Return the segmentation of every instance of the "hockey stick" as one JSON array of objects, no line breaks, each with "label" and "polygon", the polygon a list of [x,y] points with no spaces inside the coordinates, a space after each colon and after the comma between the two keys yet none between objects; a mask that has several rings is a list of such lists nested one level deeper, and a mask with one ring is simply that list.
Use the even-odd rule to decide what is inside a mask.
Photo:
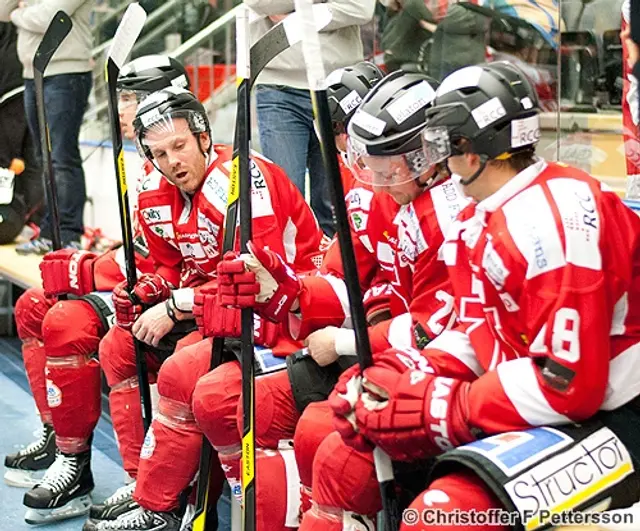
[{"label": "hockey stick", "polygon": [[[252,67],[250,58],[248,12],[246,7],[237,18],[237,73],[239,80],[238,88],[237,147],[237,155],[234,159],[237,170],[239,188],[240,224],[240,251],[244,254],[248,253],[247,243],[252,237],[252,219],[250,157],[250,144],[251,122],[250,118]],[[255,379],[254,356],[254,324],[252,308],[242,308],[241,313],[241,355],[243,420],[242,443],[242,485],[243,493],[242,516],[242,531],[255,531],[256,525],[255,451]],[[265,66],[269,61],[269,53],[256,53],[255,67]],[[279,51],[283,46],[279,40]]]},{"label": "hockey stick", "polygon": [[69,16],[63,11],[58,11],[53,18],[44,34],[33,60],[35,94],[43,163],[52,234],[52,242],[54,251],[62,248],[60,232],[60,223],[58,206],[57,189],[53,168],[49,129],[45,109],[44,86],[44,73],[52,57],[71,30],[72,22]]},{"label": "hockey stick", "polygon": [[[119,209],[125,260],[125,269],[128,289],[131,293],[137,280],[133,235],[124,160],[116,87],[119,73],[144,25],[147,15],[143,8],[137,3],[131,3],[127,9],[118,27],[110,48],[105,65],[105,74],[108,90],[108,105],[113,151],[113,157],[119,201]],[[134,337],[133,339],[142,412],[142,418],[145,433],[148,429],[151,422],[152,410],[146,360],[139,341]]]},{"label": "hockey stick", "polygon": [[[258,76],[271,60],[294,44],[300,41],[302,35],[299,29],[299,19],[294,13],[273,27],[251,46],[249,53],[249,72],[241,73],[247,69],[240,64],[236,69],[238,77],[238,106],[234,139],[233,162],[227,206],[223,247],[223,253],[233,249],[239,202],[239,174],[240,144],[246,145],[248,159],[250,123],[249,116],[250,108],[249,104],[250,92]],[[207,531],[207,516],[208,494],[210,482],[212,447],[207,438],[203,436],[203,445],[201,450],[193,525],[193,531]],[[224,338],[213,338],[210,370],[214,369],[221,363],[224,344]],[[246,50],[247,44],[241,29],[237,28],[237,50]],[[237,24],[247,24],[249,19],[244,9],[237,17]],[[319,29],[330,22],[330,12],[328,16],[318,17]],[[247,135],[246,139],[239,137],[245,130]],[[253,485],[253,468],[251,468],[251,484]],[[243,59],[239,57],[236,63],[241,63]],[[243,390],[243,397],[250,395]],[[251,329],[253,332],[253,321],[251,321]],[[245,28],[244,34],[249,35]],[[253,453],[254,446],[250,446]]]},{"label": "hockey stick", "polygon": [[[320,143],[324,166],[327,173],[343,267],[356,341],[358,360],[362,371],[372,365],[372,357],[356,262],[344,197],[344,193],[338,162],[338,157],[327,98],[324,66],[317,32],[313,26],[312,0],[294,0],[296,12],[300,13],[303,25],[303,49],[316,123],[320,136]],[[381,450],[375,447],[374,456],[377,476],[380,486],[385,516],[385,530],[390,531],[399,529],[401,521],[401,512],[396,492],[391,459]]]}]

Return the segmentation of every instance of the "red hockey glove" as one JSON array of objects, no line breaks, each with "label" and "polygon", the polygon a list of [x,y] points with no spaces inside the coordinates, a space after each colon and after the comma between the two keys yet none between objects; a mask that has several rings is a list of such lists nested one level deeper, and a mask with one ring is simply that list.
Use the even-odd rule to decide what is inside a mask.
[{"label": "red hockey glove", "polygon": [[166,300],[171,296],[171,287],[165,279],[159,275],[155,274],[143,274],[137,281],[132,294],[137,298],[140,303],[148,306],[153,305]]},{"label": "red hockey glove", "polygon": [[241,335],[241,323],[240,310],[233,308],[227,308],[218,304],[217,287],[214,286],[210,287],[204,287],[195,293],[194,298],[193,312],[197,326],[204,337],[222,337],[239,338]]},{"label": "red hockey glove", "polygon": [[142,305],[134,301],[128,290],[127,280],[126,280],[119,283],[114,289],[112,294],[112,298],[114,305],[116,319],[116,323],[122,328],[126,330],[130,330],[134,322],[138,319],[142,312]]},{"label": "red hockey glove", "polygon": [[40,264],[44,292],[46,297],[53,297],[63,294],[70,294],[82,296],[96,290],[93,275],[93,265],[98,256],[96,254],[85,251],[79,251],[71,249],[61,249],[46,254]]},{"label": "red hockey glove", "polygon": [[364,293],[363,302],[367,323],[371,326],[377,323],[391,318],[390,305],[390,301],[392,293],[392,289],[390,283],[384,282],[371,287]]},{"label": "red hockey glove", "polygon": [[[259,314],[273,322],[282,322],[296,301],[301,289],[301,282],[288,264],[275,252],[258,248],[250,241],[248,247],[250,254],[241,256],[239,260],[232,260],[228,253],[218,265],[218,278],[221,304],[240,308],[247,307],[254,307]],[[244,268],[239,267],[244,261]]]},{"label": "red hockey glove", "polygon": [[355,409],[356,405],[359,400],[362,389],[361,383],[362,379],[360,371],[360,366],[357,364],[350,367],[341,374],[339,379],[329,397],[328,402],[334,412],[333,421],[334,427],[340,434],[345,443],[357,450],[365,452],[373,450],[373,445],[362,436],[356,423]]},{"label": "red hockey glove", "polygon": [[[441,377],[416,369],[409,370],[382,364],[376,364],[363,372],[363,392],[356,406],[356,425],[363,436],[389,454],[392,459],[406,461],[429,458],[440,454],[447,450],[475,440],[467,423],[468,413],[467,399],[470,383],[451,378]],[[386,353],[394,356],[394,348]]]}]

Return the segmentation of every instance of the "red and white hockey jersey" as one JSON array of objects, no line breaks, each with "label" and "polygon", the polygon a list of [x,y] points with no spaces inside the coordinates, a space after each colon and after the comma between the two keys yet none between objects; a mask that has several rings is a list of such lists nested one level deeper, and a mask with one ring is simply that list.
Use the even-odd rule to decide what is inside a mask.
[{"label": "red and white hockey jersey", "polygon": [[[143,183],[139,198],[140,220],[157,272],[176,287],[196,287],[215,278],[217,265],[221,254],[231,166],[232,149],[228,146],[214,145],[204,181],[196,193],[191,196],[182,192],[159,174],[153,173]],[[254,154],[251,161],[253,236],[254,244],[279,253],[297,272],[316,269],[322,252],[320,248],[323,236],[314,215],[296,188],[278,166]]]},{"label": "red and white hockey jersey", "polygon": [[586,419],[599,410],[613,410],[640,394],[640,219],[597,180],[579,170],[563,165],[540,161],[520,173],[490,197],[465,209],[453,226],[442,249],[453,284],[459,328],[443,332],[423,352],[441,374],[472,380],[469,397],[469,424],[489,434],[533,426],[561,424]]},{"label": "red and white hockey jersey", "polygon": [[[362,288],[367,289],[379,270],[386,271],[394,294],[391,300],[391,313],[393,318],[370,327],[369,332],[372,350],[380,351],[393,346],[399,348],[414,345],[417,323],[428,338],[433,338],[452,323],[453,298],[448,280],[447,269],[438,252],[447,230],[458,214],[468,203],[451,181],[446,181],[424,193],[408,205],[399,206],[388,194],[357,190],[359,205],[365,207],[366,222],[361,228],[350,215],[354,233],[363,244],[357,260]],[[333,266],[331,275],[318,275],[302,281],[305,287],[300,298],[300,335],[304,336],[323,326],[350,327],[348,298],[340,270]],[[328,252],[322,273],[330,267]],[[354,211],[353,200],[348,205],[350,213]]]}]

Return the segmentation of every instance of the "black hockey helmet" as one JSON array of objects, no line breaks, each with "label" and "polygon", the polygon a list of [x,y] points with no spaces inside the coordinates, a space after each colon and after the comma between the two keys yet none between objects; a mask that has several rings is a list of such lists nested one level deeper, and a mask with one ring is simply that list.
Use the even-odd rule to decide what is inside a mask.
[{"label": "black hockey helmet", "polygon": [[178,60],[165,55],[147,55],[135,59],[124,65],[119,74],[116,86],[119,91],[131,91],[142,95],[146,95],[171,86],[183,88],[190,90],[190,81],[185,68]]},{"label": "black hockey helmet", "polygon": [[341,68],[334,71],[327,77],[327,97],[333,126],[334,134],[345,133],[348,122],[363,99],[376,83],[382,79],[385,74],[374,64],[367,61],[362,61],[353,66]]},{"label": "black hockey helmet", "polygon": [[174,120],[178,118],[185,119],[191,132],[198,138],[199,133],[210,133],[210,125],[205,108],[195,95],[185,89],[176,87],[168,87],[151,94],[140,103],[133,124],[138,149],[141,155],[152,161],[153,159],[149,143],[145,136],[150,129],[169,133],[176,130]]},{"label": "black hockey helmet", "polygon": [[488,161],[492,159],[503,160],[518,152],[533,151],[540,138],[539,107],[536,91],[524,73],[511,63],[502,61],[463,68],[445,78],[437,92],[434,104],[425,114],[427,125],[422,134],[425,156],[428,164],[436,164],[463,152],[459,147],[460,140],[466,140],[464,151],[480,155],[483,161],[481,170],[464,184],[469,183],[479,175]]},{"label": "black hockey helmet", "polygon": [[416,179],[431,170],[424,162],[420,135],[425,125],[425,110],[431,106],[435,93],[436,81],[424,74],[396,71],[386,76],[367,94],[349,122],[348,129],[348,145],[347,154],[350,167],[356,178],[364,182],[387,186]]}]

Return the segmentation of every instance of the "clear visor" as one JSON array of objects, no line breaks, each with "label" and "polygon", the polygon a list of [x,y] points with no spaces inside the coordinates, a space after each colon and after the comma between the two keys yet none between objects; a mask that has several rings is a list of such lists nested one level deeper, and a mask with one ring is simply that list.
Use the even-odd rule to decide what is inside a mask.
[{"label": "clear visor", "polygon": [[142,129],[142,134],[136,134],[136,145],[141,155],[153,159],[160,158],[169,151],[179,151],[189,140],[195,134],[207,131],[206,123],[202,115],[195,111],[180,111],[179,115],[160,115],[155,107],[149,112],[139,115],[136,119],[136,127]]},{"label": "clear visor", "polygon": [[144,99],[149,93],[144,91],[138,91],[126,89],[118,89],[116,90],[118,101],[118,109],[120,112],[127,111],[137,108],[138,103]]},{"label": "clear visor", "polygon": [[423,152],[427,165],[435,165],[445,161],[452,155],[452,150],[449,135],[446,127],[435,127],[431,128],[427,127],[422,133],[422,138]]},{"label": "clear visor", "polygon": [[355,179],[361,182],[372,186],[381,187],[397,186],[420,178],[433,170],[433,165],[425,164],[424,157],[421,148],[404,154],[391,156],[375,156],[367,154],[366,147],[349,137],[347,144],[347,164]]}]

